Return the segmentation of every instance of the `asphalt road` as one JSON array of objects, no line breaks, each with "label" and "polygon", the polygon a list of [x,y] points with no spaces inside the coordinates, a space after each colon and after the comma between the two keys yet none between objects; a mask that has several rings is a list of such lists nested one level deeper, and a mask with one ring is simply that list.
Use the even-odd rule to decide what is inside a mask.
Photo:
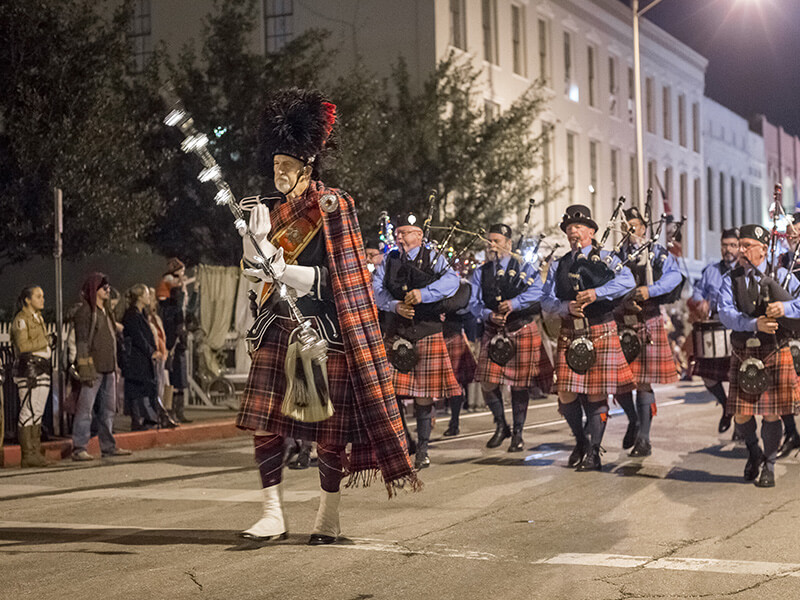
[{"label": "asphalt road", "polygon": [[440,415],[431,449],[432,466],[421,473],[426,487],[421,494],[404,493],[389,502],[382,487],[344,490],[342,504],[343,543],[327,547],[306,547],[318,501],[317,469],[284,472],[285,498],[290,539],[265,548],[241,542],[234,536],[260,516],[258,480],[247,438],[149,451],[89,465],[68,464],[44,470],[0,470],[0,599],[74,598],[84,600],[191,598],[355,600],[413,598],[500,600],[510,598],[576,599],[677,598],[800,599],[800,484],[800,461],[795,456],[778,463],[776,488],[762,490],[741,480],[746,451],[715,431],[720,412],[700,385],[683,383],[663,389],[653,429],[653,456],[631,460],[619,447],[627,423],[623,414],[610,419],[606,435],[603,473],[576,473],[565,465],[571,442],[566,424],[557,415],[554,396],[531,404],[523,454],[484,448],[493,427],[488,413],[465,413],[460,438],[440,438],[448,417]]}]

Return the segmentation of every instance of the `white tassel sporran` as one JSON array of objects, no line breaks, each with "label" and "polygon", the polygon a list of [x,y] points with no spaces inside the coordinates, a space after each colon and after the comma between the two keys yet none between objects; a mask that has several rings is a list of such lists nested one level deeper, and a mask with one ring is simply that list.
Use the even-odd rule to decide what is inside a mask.
[{"label": "white tassel sporran", "polygon": [[325,341],[317,336],[306,336],[302,326],[297,328],[290,334],[285,363],[285,370],[287,385],[281,409],[282,414],[298,421],[313,423],[326,420],[334,414],[334,408],[330,398],[326,365],[327,359],[326,353],[327,345]]}]

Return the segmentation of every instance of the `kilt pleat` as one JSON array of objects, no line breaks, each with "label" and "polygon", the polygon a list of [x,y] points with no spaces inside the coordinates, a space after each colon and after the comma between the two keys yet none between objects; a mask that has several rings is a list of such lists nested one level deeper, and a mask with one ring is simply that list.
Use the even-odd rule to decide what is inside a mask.
[{"label": "kilt pleat", "polygon": [[487,324],[482,340],[475,381],[524,388],[529,388],[536,384],[543,392],[548,393],[552,387],[553,377],[553,367],[545,350],[538,327],[535,322],[531,322],[518,330],[507,335],[515,342],[516,351],[514,356],[505,366],[501,366],[491,360],[488,354],[490,340],[499,332],[497,328]]},{"label": "kilt pleat", "polygon": [[334,414],[324,421],[316,423],[306,423],[289,418],[280,412],[286,388],[285,359],[291,329],[284,325],[279,318],[266,331],[260,347],[254,354],[242,401],[236,421],[237,427],[248,430],[261,430],[291,438],[305,440],[333,446],[343,446],[350,442],[354,444],[367,444],[369,440],[365,426],[359,417],[355,405],[353,386],[350,379],[345,354],[338,352],[329,352],[327,364],[328,377],[331,400],[334,407]]},{"label": "kilt pleat", "polygon": [[677,382],[680,377],[674,354],[670,345],[662,316],[658,315],[650,318],[645,321],[641,321],[634,327],[642,344],[642,351],[639,355],[630,365],[634,380],[638,383],[652,383],[663,384]]},{"label": "kilt pleat", "polygon": [[413,370],[408,373],[401,373],[392,367],[392,379],[396,396],[405,396],[431,398],[448,398],[462,395],[462,389],[453,372],[444,338],[441,332],[423,338],[416,342],[415,347],[419,356],[419,361]]},{"label": "kilt pleat", "polygon": [[[791,353],[788,347],[780,348],[776,353],[774,347],[763,346],[755,348],[735,349],[731,358],[729,374],[730,385],[726,410],[728,414],[757,415],[775,415],[796,414],[800,405],[800,392],[798,388],[798,378],[795,372]],[[738,387],[738,371],[743,360],[750,357],[755,357],[763,361],[769,376],[769,385],[766,391],[760,395],[747,394]]]},{"label": "kilt pleat", "polygon": [[556,380],[554,392],[569,392],[592,395],[625,393],[633,390],[635,386],[632,372],[622,352],[617,331],[617,326],[615,321],[590,326],[589,335],[595,347],[597,359],[593,367],[586,373],[582,375],[575,373],[566,363],[566,352],[572,340],[579,336],[574,331],[572,318],[562,318],[561,332],[558,339],[555,370]]},{"label": "kilt pleat", "polygon": [[729,374],[731,357],[725,357],[721,358],[696,358],[693,363],[692,370],[692,375],[701,377],[712,381],[716,381],[720,382],[729,380]]},{"label": "kilt pleat", "polygon": [[462,330],[459,334],[445,338],[445,343],[453,372],[458,383],[463,388],[475,380],[475,376],[477,363],[464,332]]}]

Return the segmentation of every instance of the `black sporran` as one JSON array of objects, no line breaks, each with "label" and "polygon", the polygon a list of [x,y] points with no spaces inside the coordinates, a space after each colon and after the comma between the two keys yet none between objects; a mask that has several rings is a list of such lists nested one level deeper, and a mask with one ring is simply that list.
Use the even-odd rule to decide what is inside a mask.
[{"label": "black sporran", "polygon": [[625,358],[628,363],[632,363],[640,354],[642,350],[642,342],[634,329],[629,327],[625,327],[621,329],[619,336],[620,338],[620,344]]},{"label": "black sporran", "polygon": [[596,351],[592,342],[589,338],[583,336],[573,340],[570,344],[566,352],[566,361],[569,367],[577,374],[582,375],[586,373],[596,362]]},{"label": "black sporran", "polygon": [[769,377],[767,371],[763,362],[759,359],[751,357],[744,360],[741,364],[738,371],[738,384],[740,389],[747,394],[755,395],[759,395],[765,392],[769,386]]},{"label": "black sporran", "polygon": [[489,341],[488,352],[488,356],[492,361],[500,366],[504,366],[516,355],[516,345],[514,341],[503,333],[498,333]]},{"label": "black sporran", "polygon": [[387,349],[387,357],[390,363],[397,370],[402,373],[409,373],[414,370],[419,360],[419,355],[417,349],[409,340],[395,335],[389,342]]}]

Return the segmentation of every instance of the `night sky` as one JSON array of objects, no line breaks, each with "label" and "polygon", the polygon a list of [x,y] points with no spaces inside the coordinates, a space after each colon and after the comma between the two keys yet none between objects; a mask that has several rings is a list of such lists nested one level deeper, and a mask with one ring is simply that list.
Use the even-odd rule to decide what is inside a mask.
[{"label": "night sky", "polygon": [[[663,0],[644,16],[709,59],[706,75],[706,95],[745,118],[757,113],[765,114],[771,123],[782,126],[789,132],[800,136],[800,4],[800,0]],[[653,0],[640,0],[640,7],[650,5]],[[631,0],[620,0],[629,5]]]}]

